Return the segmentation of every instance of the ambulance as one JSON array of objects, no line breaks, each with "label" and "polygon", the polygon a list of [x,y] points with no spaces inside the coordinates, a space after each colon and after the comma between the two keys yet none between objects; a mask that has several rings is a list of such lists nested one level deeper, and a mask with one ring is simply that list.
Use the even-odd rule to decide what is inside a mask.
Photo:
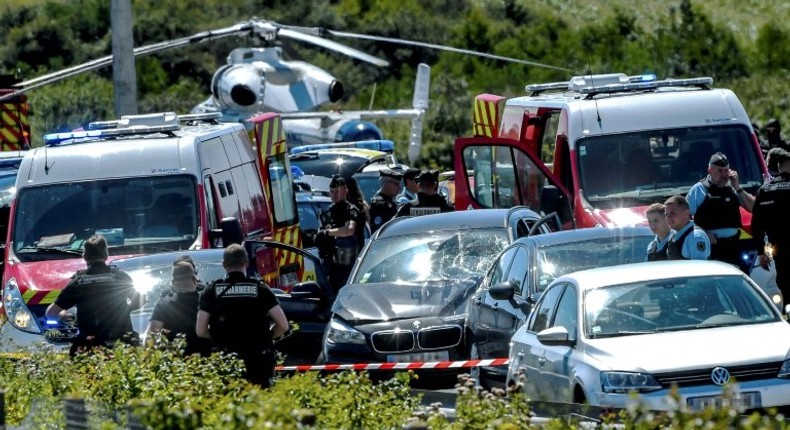
[{"label": "ambulance", "polygon": [[[297,211],[283,131],[278,114],[262,114],[250,120],[255,124],[251,137],[242,124],[218,123],[215,114],[178,116],[174,113],[125,116],[119,120],[92,123],[86,130],[44,136],[45,146],[29,150],[21,163],[16,184],[17,191],[12,203],[5,249],[0,308],[0,350],[10,351],[45,340],[57,346],[67,344],[76,328],[47,320],[43,313],[76,271],[85,267],[80,251],[84,241],[94,234],[105,235],[109,245],[110,261],[125,257],[181,250],[215,248],[243,239],[269,239],[301,248]],[[268,250],[268,255],[257,255],[266,281],[275,288],[284,288],[301,280],[306,275],[302,260],[291,253]]]},{"label": "ambulance", "polygon": [[[460,138],[455,141],[455,209],[493,208],[525,205],[536,211],[546,213],[556,212],[566,228],[603,226],[646,225],[645,211],[648,206],[677,194],[685,195],[692,186],[707,175],[707,165],[711,155],[719,151],[727,155],[731,168],[738,171],[742,187],[753,195],[762,183],[767,171],[751,122],[736,95],[728,89],[713,88],[710,77],[658,80],[655,75],[630,76],[623,73],[576,76],[567,81],[527,85],[528,95],[509,99],[489,94],[479,95],[475,101],[474,137]],[[740,239],[749,240],[751,215],[742,209],[743,232]]]}]

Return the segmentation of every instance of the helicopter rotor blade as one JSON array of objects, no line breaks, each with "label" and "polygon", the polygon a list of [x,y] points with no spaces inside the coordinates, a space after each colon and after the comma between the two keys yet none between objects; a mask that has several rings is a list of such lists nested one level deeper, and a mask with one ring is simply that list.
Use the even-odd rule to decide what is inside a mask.
[{"label": "helicopter rotor blade", "polygon": [[422,47],[475,56],[497,60],[518,63],[538,67],[562,71],[573,71],[570,69],[532,61],[502,56],[454,47],[404,39],[375,36],[363,34],[338,31],[326,29],[316,29],[320,34],[327,34],[338,37],[384,42],[403,45]]},{"label": "helicopter rotor blade", "polygon": [[328,39],[283,27],[279,29],[278,34],[280,36],[286,37],[319,46],[374,65],[381,67],[385,67],[389,66],[389,62],[380,58],[371,55],[350,47]]}]

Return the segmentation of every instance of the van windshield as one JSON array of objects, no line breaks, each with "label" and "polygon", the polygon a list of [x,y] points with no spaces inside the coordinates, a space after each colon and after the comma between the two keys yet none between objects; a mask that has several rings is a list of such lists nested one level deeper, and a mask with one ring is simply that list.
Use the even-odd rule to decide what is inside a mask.
[{"label": "van windshield", "polygon": [[107,239],[111,255],[128,254],[144,254],[188,249],[197,239],[199,222],[195,180],[190,175],[131,178],[56,184],[22,188],[18,193],[11,236],[14,252],[21,261],[32,261],[80,257],[83,241],[95,234],[101,234]]},{"label": "van windshield", "polygon": [[635,200],[641,203],[662,202],[668,197],[675,194],[684,194],[697,182],[707,176],[708,161],[713,153],[722,152],[727,156],[731,168],[738,171],[741,186],[754,194],[762,182],[762,171],[758,161],[760,156],[751,139],[751,132],[744,126],[732,125],[730,126],[700,127],[655,130],[584,138],[578,141],[576,150],[581,178],[581,187],[591,206],[602,209],[622,207],[624,200]]}]

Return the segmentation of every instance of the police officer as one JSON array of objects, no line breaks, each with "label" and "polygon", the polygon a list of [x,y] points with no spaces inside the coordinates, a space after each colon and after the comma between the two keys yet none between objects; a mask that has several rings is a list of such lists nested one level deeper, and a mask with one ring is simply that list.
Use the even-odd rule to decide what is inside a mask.
[{"label": "police officer", "polygon": [[665,201],[665,212],[667,224],[672,229],[667,247],[667,259],[671,260],[692,259],[707,260],[710,255],[710,243],[708,237],[703,230],[697,227],[691,217],[688,202],[685,197],[676,194]]},{"label": "police officer", "polygon": [[654,239],[649,244],[646,253],[646,261],[652,261],[667,260],[667,247],[669,243],[670,233],[669,225],[667,224],[665,212],[665,205],[660,203],[655,203],[648,207],[646,214],[649,227],[655,235]]},{"label": "police officer", "polygon": [[747,211],[751,211],[755,198],[740,187],[737,172],[730,169],[727,157],[720,151],[711,156],[708,166],[708,176],[692,186],[687,195],[690,212],[694,219],[695,224],[707,232],[711,245],[710,258],[735,265],[745,272],[749,270],[741,257],[741,243],[740,236],[742,224],[741,220],[740,209],[742,205]]},{"label": "police officer", "polygon": [[412,168],[408,168],[403,175],[403,191],[397,196],[396,201],[397,205],[402,205],[408,203],[417,199],[417,193],[419,190],[418,179],[420,175],[420,170]]},{"label": "police officer", "polygon": [[316,243],[318,247],[320,256],[327,268],[326,272],[329,276],[329,281],[335,294],[345,284],[358,254],[364,244],[364,218],[360,210],[346,199],[348,192],[345,180],[340,175],[335,175],[330,182],[330,197],[333,202],[329,209],[320,214],[321,228],[316,235]]},{"label": "police officer", "polygon": [[200,287],[198,283],[196,271],[192,261],[188,256],[180,257],[173,263],[171,271],[171,287],[160,297],[155,306],[149,322],[148,335],[155,335],[160,333],[172,342],[179,335],[184,336],[186,341],[185,355],[196,353],[207,355],[210,351],[210,342],[196,335],[196,324]]},{"label": "police officer", "polygon": [[784,298],[786,304],[790,297],[790,230],[787,219],[790,209],[790,152],[782,150],[775,154],[779,175],[763,185],[757,193],[752,219],[752,231],[760,265],[767,270],[769,265],[769,256],[765,253],[764,242],[766,236],[772,247],[772,256],[775,262],[776,276],[776,282]]},{"label": "police officer", "polygon": [[403,176],[401,173],[390,169],[382,169],[380,172],[380,188],[371,200],[370,210],[371,228],[371,234],[379,228],[385,223],[394,217],[398,210],[398,206],[395,200],[400,188],[400,182]]},{"label": "police officer", "polygon": [[448,204],[446,199],[437,192],[437,178],[438,172],[425,171],[420,174],[419,179],[419,190],[417,194],[417,199],[401,206],[395,216],[414,216],[447,212],[454,211],[454,208]]},{"label": "police officer", "polygon": [[95,235],[84,241],[83,258],[87,264],[87,269],[78,271],[52,304],[47,309],[45,314],[48,319],[57,319],[70,322],[75,317],[66,310],[76,306],[77,312],[76,321],[79,333],[72,343],[70,352],[72,356],[78,352],[87,351],[98,346],[110,346],[117,340],[136,345],[138,339],[131,322],[130,313],[141,306],[143,298],[134,288],[132,280],[127,273],[114,266],[109,266],[105,263],[109,255],[106,239],[100,235]]},{"label": "police officer", "polygon": [[237,354],[244,363],[246,372],[245,377],[248,381],[266,388],[272,385],[275,360],[273,340],[288,332],[288,323],[275,295],[262,281],[246,276],[248,261],[247,253],[241,245],[231,244],[223,251],[223,266],[226,272],[226,277],[215,281],[200,294],[195,332],[199,337],[210,339],[214,345],[224,352]]}]

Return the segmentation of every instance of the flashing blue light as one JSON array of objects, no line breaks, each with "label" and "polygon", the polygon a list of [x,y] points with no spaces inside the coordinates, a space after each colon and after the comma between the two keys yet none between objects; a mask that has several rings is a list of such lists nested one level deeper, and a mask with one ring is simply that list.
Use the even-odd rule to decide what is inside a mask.
[{"label": "flashing blue light", "polygon": [[391,153],[394,151],[394,143],[390,140],[366,140],[368,141],[347,142],[316,144],[299,146],[290,149],[289,153],[292,155],[305,152],[325,149],[348,148],[355,148],[375,150]]},{"label": "flashing blue light", "polygon": [[50,319],[46,320],[46,325],[50,326],[51,325],[57,325],[58,323],[58,321],[56,320],[48,320]]},{"label": "flashing blue light", "polygon": [[60,133],[56,133],[44,135],[43,139],[46,145],[51,146],[56,146],[65,141],[79,139],[94,138],[98,138],[103,135],[102,130],[89,130],[87,131],[77,131]]},{"label": "flashing blue light", "polygon": [[651,82],[656,80],[657,78],[655,74],[645,74],[641,75],[641,81],[644,82]]},{"label": "flashing blue light", "polygon": [[304,172],[299,166],[293,165],[291,167],[291,173],[294,180],[300,179],[304,176]]}]

